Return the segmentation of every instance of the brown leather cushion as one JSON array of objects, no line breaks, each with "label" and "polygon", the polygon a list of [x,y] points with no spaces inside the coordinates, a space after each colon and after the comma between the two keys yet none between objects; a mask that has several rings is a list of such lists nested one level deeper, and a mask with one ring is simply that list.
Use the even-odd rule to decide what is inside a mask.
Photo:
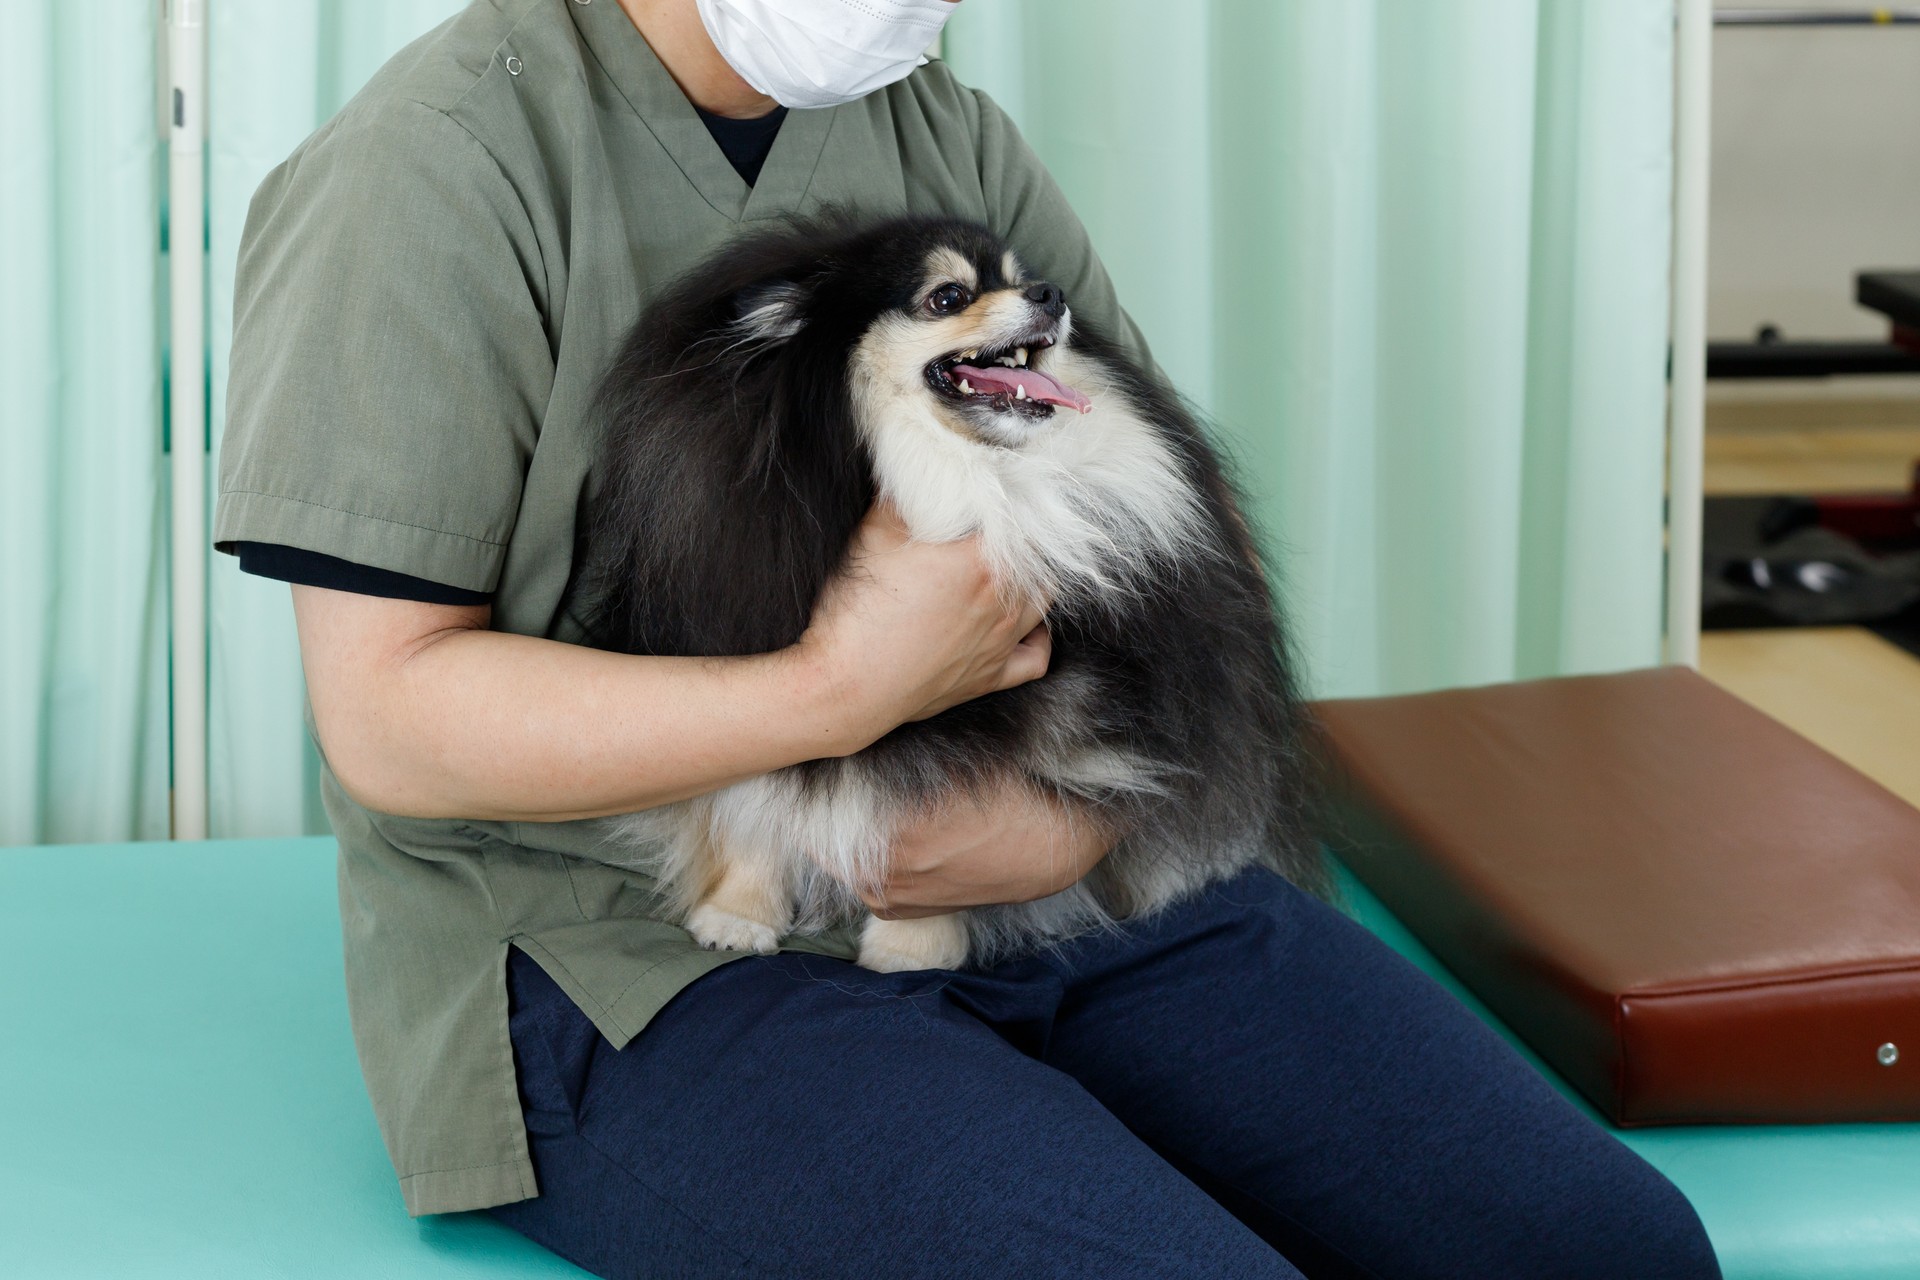
[{"label": "brown leather cushion", "polygon": [[1354,873],[1475,992],[1617,1124],[1920,1119],[1920,812],[1811,743],[1684,668],[1666,668],[1398,697],[1320,702],[1315,708],[1334,769],[1328,840]]}]

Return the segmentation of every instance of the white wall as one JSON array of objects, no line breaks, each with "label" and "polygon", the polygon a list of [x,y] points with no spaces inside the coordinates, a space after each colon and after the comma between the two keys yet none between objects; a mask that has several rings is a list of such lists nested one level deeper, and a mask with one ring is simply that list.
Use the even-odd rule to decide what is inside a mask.
[{"label": "white wall", "polygon": [[[1778,324],[1788,339],[1884,337],[1884,319],[1852,303],[1854,271],[1874,267],[1920,268],[1920,26],[1810,29],[1716,28],[1708,324],[1713,338],[1748,339],[1762,322]],[[1738,7],[1859,9],[1863,0],[1738,0]]]}]

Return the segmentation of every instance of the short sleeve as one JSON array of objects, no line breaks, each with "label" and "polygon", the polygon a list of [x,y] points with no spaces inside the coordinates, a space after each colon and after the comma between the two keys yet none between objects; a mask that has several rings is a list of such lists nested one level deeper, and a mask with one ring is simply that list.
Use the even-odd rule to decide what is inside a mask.
[{"label": "short sleeve", "polygon": [[543,279],[535,231],[512,187],[486,149],[453,118],[420,103],[398,101],[365,119],[341,121],[318,134],[268,177],[250,205],[236,274],[234,334],[214,536],[223,551],[242,541],[282,544],[474,591],[495,589],[553,376],[553,359],[540,299]]},{"label": "short sleeve", "polygon": [[1048,170],[1005,112],[985,92],[971,90],[978,102],[980,175],[991,229],[1015,249],[1030,271],[1060,286],[1076,314],[1086,316],[1146,367],[1160,373],[1141,331],[1120,304],[1112,282],[1094,250],[1086,230]]}]

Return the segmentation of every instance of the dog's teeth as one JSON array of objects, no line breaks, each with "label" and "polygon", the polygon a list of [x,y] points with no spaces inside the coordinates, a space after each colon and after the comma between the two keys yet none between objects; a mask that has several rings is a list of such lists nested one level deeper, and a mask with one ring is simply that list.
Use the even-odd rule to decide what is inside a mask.
[{"label": "dog's teeth", "polygon": [[977,348],[962,352],[960,357],[964,360],[972,360],[978,357],[979,351]]},{"label": "dog's teeth", "polygon": [[963,378],[958,385],[963,394],[972,394],[972,388],[969,381]]},{"label": "dog's teeth", "polygon": [[1025,399],[1026,395],[1023,384],[1022,386],[1016,386],[1015,399]]},{"label": "dog's teeth", "polygon": [[1021,347],[1016,350],[1014,360],[1017,365],[1022,366],[1028,365],[1029,351],[1027,347]]},{"label": "dog's teeth", "polygon": [[997,359],[997,363],[1006,367],[1016,367],[1016,362],[1011,356],[1004,356]]}]

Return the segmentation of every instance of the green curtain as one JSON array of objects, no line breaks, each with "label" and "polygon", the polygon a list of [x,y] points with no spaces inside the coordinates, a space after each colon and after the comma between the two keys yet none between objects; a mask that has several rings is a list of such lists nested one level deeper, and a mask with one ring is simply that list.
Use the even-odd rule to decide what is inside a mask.
[{"label": "green curtain", "polygon": [[944,51],[962,79],[991,93],[1013,115],[1075,203],[1166,370],[1218,423],[1269,534],[1311,687],[1327,695],[1390,692],[1650,664],[1659,661],[1673,15],[1671,0],[1094,0],[966,0],[949,26]]},{"label": "green curtain", "polygon": [[[223,421],[228,355],[231,343],[233,270],[250,197],[267,172],[344,104],[395,51],[462,7],[458,0],[212,0],[209,32],[209,217],[214,423]],[[317,791],[317,759],[301,721],[303,686],[288,590],[285,584],[247,576],[225,555],[212,554],[209,576],[210,698],[210,830],[217,836],[251,837],[327,830]]]},{"label": "green curtain", "polygon": [[[1321,694],[1390,691],[1646,664],[1658,659],[1672,32],[1671,0],[965,0],[947,33],[946,57],[1011,111],[1075,202],[1169,374],[1219,423],[1269,533],[1312,688]],[[0,100],[11,126],[0,139],[0,235],[13,250],[0,320],[0,575],[0,843],[162,836],[166,823],[165,472],[162,441],[161,138],[156,117],[154,5],[101,22],[92,7],[21,5]],[[233,262],[249,196],[261,178],[404,43],[460,7],[455,0],[218,0],[210,6],[209,226],[214,439],[224,400]],[[213,555],[210,570],[212,831],[226,837],[322,830],[287,592]]]},{"label": "green curtain", "polygon": [[119,5],[110,19],[91,6],[37,3],[7,6],[7,57],[0,83],[0,263],[5,265],[0,290],[0,845],[166,836],[168,825],[168,730],[165,571],[166,470],[162,453],[160,219],[161,153],[154,4]]}]

